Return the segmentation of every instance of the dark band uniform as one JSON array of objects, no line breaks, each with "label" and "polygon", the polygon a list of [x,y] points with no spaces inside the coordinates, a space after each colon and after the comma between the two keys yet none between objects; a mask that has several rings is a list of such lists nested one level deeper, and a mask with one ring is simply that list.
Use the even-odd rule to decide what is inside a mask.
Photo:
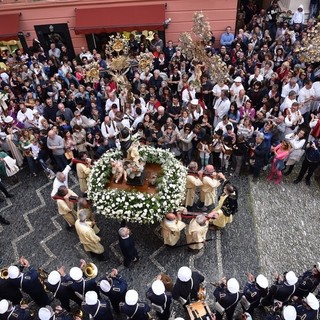
[{"label": "dark band uniform", "polygon": [[99,298],[99,292],[97,286],[97,285],[94,279],[83,278],[78,281],[75,281],[71,280],[72,282],[70,285],[70,286],[74,291],[74,292],[78,293],[77,295],[81,296],[84,298],[86,292],[91,291],[95,291],[98,295]]},{"label": "dark band uniform", "polygon": [[89,314],[96,320],[113,320],[113,317],[110,304],[109,301],[100,299],[95,305],[89,305],[84,302],[82,304],[82,308],[85,312]]},{"label": "dark band uniform", "polygon": [[12,305],[18,305],[22,299],[22,295],[20,289],[12,283],[10,279],[1,279],[0,277],[0,300],[3,299],[5,299],[10,301],[14,304]]},{"label": "dark band uniform", "polygon": [[[241,298],[242,294],[242,293],[238,292],[233,294],[234,293],[229,292],[226,286],[222,285],[221,285],[215,289],[213,294],[217,302],[225,309],[225,313],[228,320],[232,320],[237,304]],[[217,320],[220,320],[224,317],[218,312],[216,312],[216,316]]]},{"label": "dark band uniform", "polygon": [[314,310],[310,308],[303,303],[296,303],[294,306],[297,312],[297,320],[314,320],[318,319],[318,310]]},{"label": "dark band uniform", "polygon": [[157,317],[161,320],[165,320],[169,319],[170,315],[170,308],[172,300],[172,298],[171,294],[167,293],[163,293],[162,295],[155,295],[151,288],[150,287],[146,293],[146,296],[151,302],[152,303],[163,308],[163,312],[161,314],[160,312],[156,310]]},{"label": "dark band uniform", "polygon": [[320,282],[320,277],[316,275],[313,274],[312,270],[307,270],[309,271],[304,272],[302,276],[299,277],[298,282],[297,288],[295,294],[297,296],[301,298],[306,297],[309,293],[314,291],[319,284]]},{"label": "dark band uniform", "polygon": [[283,281],[276,281],[274,285],[272,285],[269,291],[269,292],[265,298],[263,298],[261,302],[263,306],[271,306],[274,302],[274,300],[277,300],[283,302],[283,303],[288,301],[294,294],[296,289],[296,285],[289,285],[287,282]]},{"label": "dark band uniform", "polygon": [[2,315],[1,316],[2,319],[11,320],[30,320],[34,318],[30,315],[30,313],[29,308],[23,308],[19,305],[14,305],[11,310],[9,310]]},{"label": "dark band uniform", "polygon": [[148,320],[149,318],[147,313],[150,311],[150,307],[148,304],[141,302],[139,302],[135,305],[128,305],[124,302],[121,302],[119,306],[120,308],[120,312],[126,315],[131,320]]},{"label": "dark band uniform", "polygon": [[250,304],[249,310],[245,310],[245,311],[251,314],[254,310],[256,308],[260,305],[261,298],[263,298],[268,293],[267,289],[264,289],[259,286],[256,282],[252,282],[248,281],[245,286],[243,293],[245,297]]},{"label": "dark band uniform", "polygon": [[66,275],[61,277],[61,284],[60,282],[55,285],[53,285],[46,281],[45,284],[46,288],[55,295],[55,298],[59,299],[61,303],[62,309],[63,307],[66,311],[70,312],[71,308],[70,307],[70,300],[72,300],[78,304],[80,307],[82,303],[82,301],[75,293],[71,288],[70,286],[72,283],[72,279],[68,276]]},{"label": "dark band uniform", "polygon": [[[111,303],[113,308],[116,313],[120,313],[119,305],[120,303],[125,301],[125,297],[127,290],[128,286],[126,280],[119,275],[116,276],[100,279],[97,286],[101,293],[108,297]],[[106,280],[110,283],[111,287],[109,292],[104,292],[100,287],[100,283],[102,280]]]},{"label": "dark band uniform", "polygon": [[194,301],[198,300],[198,293],[200,286],[200,284],[204,281],[204,277],[199,273],[194,271],[193,270],[192,275],[193,287],[192,284],[191,279],[189,281],[185,282],[182,281],[178,278],[174,286],[172,293],[172,299],[177,300],[181,297],[186,300],[187,300],[186,304],[188,304]]},{"label": "dark band uniform", "polygon": [[23,268],[23,272],[20,274],[18,278],[14,279],[10,279],[11,283],[13,283],[16,287],[21,289],[23,292],[27,293],[38,306],[45,306],[49,304],[49,299],[45,291],[43,286],[39,280],[39,276],[37,270],[30,266],[31,267],[25,268]]}]

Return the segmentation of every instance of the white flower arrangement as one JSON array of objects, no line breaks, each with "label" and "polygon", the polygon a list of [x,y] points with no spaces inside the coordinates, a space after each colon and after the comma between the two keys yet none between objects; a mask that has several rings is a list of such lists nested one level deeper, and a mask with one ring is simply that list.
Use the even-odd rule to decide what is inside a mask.
[{"label": "white flower arrangement", "polygon": [[88,196],[96,208],[98,213],[105,215],[106,217],[119,220],[124,219],[131,222],[135,222],[143,224],[148,223],[154,223],[162,220],[165,214],[180,206],[185,195],[186,177],[187,173],[186,169],[181,162],[177,160],[171,152],[162,149],[158,149],[148,146],[140,146],[139,152],[142,159],[149,163],[153,163],[160,164],[162,168],[162,175],[155,194],[151,194],[134,191],[128,191],[117,189],[105,188],[111,175],[111,160],[117,159],[121,159],[122,155],[121,151],[117,150],[111,150],[105,153],[92,168],[88,185]]}]

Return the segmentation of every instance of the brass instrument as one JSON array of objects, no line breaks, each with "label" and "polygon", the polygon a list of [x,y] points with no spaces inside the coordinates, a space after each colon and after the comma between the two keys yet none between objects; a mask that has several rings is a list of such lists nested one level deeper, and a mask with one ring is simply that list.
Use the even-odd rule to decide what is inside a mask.
[{"label": "brass instrument", "polygon": [[44,289],[44,290],[48,292],[48,291],[45,284],[45,280],[47,280],[49,275],[49,272],[48,272],[41,268],[38,268],[38,278],[42,285]]},{"label": "brass instrument", "polygon": [[69,312],[64,309],[63,309],[60,307],[56,307],[55,312],[56,317],[60,317],[59,318],[66,315],[71,315],[74,320],[80,319],[82,320],[84,316],[83,311],[80,309],[79,309],[72,311]]},{"label": "brass instrument", "polygon": [[206,298],[207,294],[206,287],[204,285],[200,285],[198,293],[198,298],[200,301],[204,301]]},{"label": "brass instrument", "polygon": [[29,301],[27,298],[23,297],[20,302],[20,306],[24,309],[29,309],[29,313],[31,317],[34,317],[35,311],[35,309],[34,308],[30,308],[30,305],[33,305],[33,301]]},{"label": "brass instrument", "polygon": [[92,279],[96,277],[98,273],[98,269],[96,265],[93,263],[86,263],[82,269],[82,270],[84,274],[87,278]]},{"label": "brass instrument", "polygon": [[9,277],[8,271],[8,267],[3,267],[5,268],[0,269],[0,279],[8,279]]},{"label": "brass instrument", "polygon": [[70,314],[73,318],[75,320],[78,318],[83,319],[83,317],[84,315],[82,310],[81,309],[77,309],[77,310],[70,312]]}]

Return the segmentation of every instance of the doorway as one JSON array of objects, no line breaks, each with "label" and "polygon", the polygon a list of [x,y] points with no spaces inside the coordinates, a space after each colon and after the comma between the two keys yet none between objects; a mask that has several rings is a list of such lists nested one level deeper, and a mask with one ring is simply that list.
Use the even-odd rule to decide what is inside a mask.
[{"label": "doorway", "polygon": [[71,58],[75,58],[75,54],[67,22],[62,24],[39,25],[34,26],[38,39],[46,54],[49,51],[51,43],[55,43],[58,48],[61,48],[62,44],[66,46]]}]

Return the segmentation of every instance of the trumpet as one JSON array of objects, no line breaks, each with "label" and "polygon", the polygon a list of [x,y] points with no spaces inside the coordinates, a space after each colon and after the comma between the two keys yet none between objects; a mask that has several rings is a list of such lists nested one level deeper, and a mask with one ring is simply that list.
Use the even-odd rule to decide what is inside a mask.
[{"label": "trumpet", "polygon": [[0,279],[7,279],[9,278],[8,267],[3,267],[5,268],[0,269]]},{"label": "trumpet", "polygon": [[92,279],[96,277],[98,273],[98,269],[96,265],[93,263],[88,263],[83,266],[82,270],[84,274],[87,278]]}]

